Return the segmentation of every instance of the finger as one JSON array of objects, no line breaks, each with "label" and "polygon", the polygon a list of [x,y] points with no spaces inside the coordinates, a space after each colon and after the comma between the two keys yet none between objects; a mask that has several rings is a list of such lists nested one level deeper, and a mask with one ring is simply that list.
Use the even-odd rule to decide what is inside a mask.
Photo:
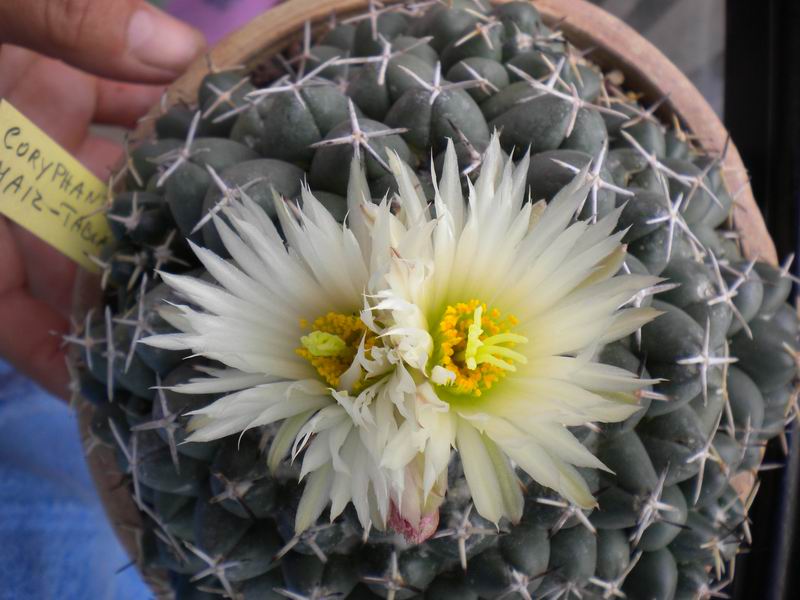
[{"label": "finger", "polygon": [[135,125],[138,118],[159,101],[163,92],[163,86],[123,83],[91,76],[60,61],[38,55],[26,49],[5,44],[0,50],[0,95],[22,110],[30,119],[68,150],[75,152],[85,140],[87,128],[91,122],[128,127]]},{"label": "finger", "polygon": [[121,126],[132,128],[137,124],[137,120],[159,101],[164,91],[163,86],[154,86],[125,83],[103,79],[97,79],[97,94],[94,118],[95,123]]},{"label": "finger", "polygon": [[34,299],[28,292],[25,265],[7,220],[0,216],[0,355],[21,371],[31,377],[52,392],[62,397],[66,396],[69,379],[64,361],[64,351],[61,345],[61,336],[68,331],[68,320],[48,305],[45,301]]},{"label": "finger", "polygon": [[25,288],[27,293],[43,302],[64,318],[68,318],[71,313],[71,303],[77,264],[34,234],[13,222],[8,222],[8,231],[20,254],[25,272]]},{"label": "finger", "polygon": [[142,82],[167,83],[179,75],[204,48],[203,34],[150,5],[144,0],[26,0],[22,2],[0,2],[0,42],[8,42],[27,47],[48,55],[62,59],[80,68],[104,77]]},{"label": "finger", "polygon": [[123,151],[121,146],[118,142],[95,135],[86,138],[77,149],[75,153],[75,157],[101,180],[106,181],[112,173],[116,171],[119,166]]},{"label": "finger", "polygon": [[68,395],[69,377],[65,362],[65,350],[62,346],[62,336],[69,331],[69,322],[42,301],[35,299],[21,290],[17,290],[0,297],[0,354],[19,370],[57,396],[64,398]]},{"label": "finger", "polygon": [[[5,45],[0,51],[0,65],[3,75],[0,87],[3,91],[3,96],[57,142],[71,152],[78,148],[85,138],[95,111],[96,87],[95,78],[62,62],[33,53],[23,48]],[[6,4],[0,0],[0,6]]]},{"label": "finger", "polygon": [[[121,148],[118,143],[95,137],[87,136],[90,124],[98,115],[97,101],[99,92],[96,78],[58,61],[41,56],[29,63],[26,75],[19,80],[17,84],[5,93],[5,98],[15,106],[19,107],[24,114],[54,140],[74,155],[99,178],[105,181],[121,156]],[[121,120],[130,120],[140,106],[155,95],[148,91],[140,93],[144,98],[133,99],[129,102],[119,98],[119,106],[125,114]],[[0,57],[9,59],[14,54],[31,54],[26,49],[5,46]],[[102,112],[108,121],[112,120],[112,99],[106,96]],[[5,67],[9,61],[0,60],[0,68]],[[148,87],[130,85],[134,88]]]}]

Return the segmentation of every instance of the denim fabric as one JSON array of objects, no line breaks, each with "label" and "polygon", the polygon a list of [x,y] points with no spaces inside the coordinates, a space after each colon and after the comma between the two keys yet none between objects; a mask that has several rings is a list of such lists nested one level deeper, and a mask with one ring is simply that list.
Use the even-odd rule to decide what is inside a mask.
[{"label": "denim fabric", "polygon": [[130,562],[107,521],[83,459],[76,419],[67,406],[46,393],[0,360],[0,600],[140,600],[152,597],[134,567],[124,568]]}]

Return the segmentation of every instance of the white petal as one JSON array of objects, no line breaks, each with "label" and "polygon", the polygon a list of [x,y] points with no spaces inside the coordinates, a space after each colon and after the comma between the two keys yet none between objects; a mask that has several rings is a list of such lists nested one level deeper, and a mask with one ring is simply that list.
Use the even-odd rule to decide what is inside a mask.
[{"label": "white petal", "polygon": [[574,468],[562,460],[548,453],[528,436],[524,434],[507,422],[497,419],[493,419],[486,423],[486,433],[506,454],[539,483],[556,491],[569,501],[583,508],[591,508],[597,504],[582,477]]},{"label": "white petal", "polygon": [[471,493],[475,508],[480,515],[494,523],[498,523],[505,514],[505,503],[495,469],[496,468],[479,432],[469,423],[463,419],[458,419],[456,442],[464,470],[464,474]]},{"label": "white petal", "polygon": [[226,370],[216,370],[213,377],[194,378],[185,383],[179,384],[168,388],[178,393],[189,394],[210,394],[225,393],[274,382],[272,378],[266,377],[260,374],[249,374],[233,369]]},{"label": "white petal", "polygon": [[360,161],[354,157],[350,165],[350,174],[347,193],[348,215],[348,223],[362,250],[365,261],[371,254],[371,224],[366,217],[367,213],[363,208],[371,204],[371,197],[365,173]]},{"label": "white petal", "polygon": [[313,525],[319,517],[330,499],[330,492],[333,480],[333,468],[329,463],[311,474],[306,483],[297,511],[295,519],[295,531],[299,533],[304,531]]},{"label": "white petal", "polygon": [[271,443],[267,458],[267,462],[270,472],[274,474],[277,470],[281,462],[288,456],[295,438],[297,434],[303,426],[311,417],[316,410],[310,410],[284,420]]},{"label": "white petal", "polygon": [[503,500],[505,514],[513,523],[517,523],[522,517],[524,505],[524,498],[522,492],[521,485],[507,457],[498,448],[491,439],[484,437],[483,441],[494,467]]},{"label": "white petal", "polygon": [[455,416],[450,412],[443,412],[431,410],[425,412],[420,421],[421,425],[431,433],[424,453],[425,465],[423,476],[423,493],[426,498],[442,473],[446,472],[451,456],[451,449],[454,445],[456,425]]},{"label": "white petal", "polygon": [[461,232],[464,222],[464,202],[461,185],[457,155],[452,140],[448,139],[445,155],[442,176],[437,187],[437,203],[441,202],[448,212],[452,221],[454,235],[458,236]]},{"label": "white petal", "polygon": [[384,451],[381,461],[380,466],[390,470],[402,470],[418,453],[424,449],[426,434],[418,429],[414,421],[406,419],[402,424],[397,433],[387,445]]},{"label": "white petal", "polygon": [[188,431],[193,432],[184,440],[187,442],[206,442],[216,440],[233,434],[240,433],[247,425],[251,420],[251,416],[247,415],[238,415],[227,417],[212,418],[202,415],[197,415],[191,419],[188,427]]},{"label": "white petal", "polygon": [[389,151],[389,163],[398,186],[398,194],[402,208],[407,212],[407,224],[421,224],[429,220],[430,216],[427,205],[427,200],[422,193],[421,185],[416,175],[407,164],[400,159],[396,152]]},{"label": "white petal", "polygon": [[649,307],[644,307],[640,308],[632,308],[621,310],[610,326],[599,339],[600,343],[609,343],[622,338],[632,333],[663,313],[662,311]]}]

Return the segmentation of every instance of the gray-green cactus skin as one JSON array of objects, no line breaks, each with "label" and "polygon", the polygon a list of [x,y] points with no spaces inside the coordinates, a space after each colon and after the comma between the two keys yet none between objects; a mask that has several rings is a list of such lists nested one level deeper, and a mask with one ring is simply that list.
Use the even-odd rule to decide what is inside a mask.
[{"label": "gray-green cactus skin", "polygon": [[[564,598],[698,599],[717,594],[728,583],[736,550],[749,539],[747,503],[731,485],[737,474],[756,471],[766,441],[782,433],[797,393],[798,318],[788,299],[793,285],[787,268],[750,260],[742,253],[732,221],[733,198],[722,182],[719,156],[708,156],[681,130],[666,127],[609,80],[525,1],[491,6],[481,0],[454,0],[410,5],[372,5],[366,14],[347,17],[311,37],[312,27],[276,65],[286,72],[263,85],[241,70],[212,70],[201,83],[196,101],[167,108],[155,122],[155,136],[132,147],[107,212],[115,243],[97,260],[103,271],[104,309],[92,311],[68,341],[75,343],[76,389],[94,406],[88,449],[111,446],[142,516],[140,568],[167,573],[176,598],[410,599],[449,600]],[[218,396],[175,394],[169,388],[216,366],[212,362],[135,343],[143,336],[172,331],[165,312],[177,298],[159,279],[159,272],[187,272],[206,277],[188,247],[187,239],[225,255],[212,220],[232,197],[246,193],[274,220],[276,194],[297,203],[304,180],[339,222],[345,220],[348,164],[355,154],[363,158],[372,195],[378,200],[395,188],[386,166],[390,149],[419,171],[424,193],[431,195],[429,164],[439,165],[447,137],[454,141],[463,174],[475,178],[492,130],[500,130],[503,150],[517,159],[530,150],[530,200],[548,200],[587,164],[594,183],[579,218],[599,219],[617,209],[628,252],[623,271],[661,276],[665,281],[631,299],[631,305],[654,307],[664,314],[625,339],[598,350],[598,359],[658,381],[640,392],[641,410],[622,423],[576,428],[574,432],[611,472],[582,471],[599,503],[594,511],[581,511],[520,473],[526,506],[520,523],[489,524],[471,508],[458,460],[452,461],[438,532],[420,545],[410,545],[396,535],[362,530],[350,509],[332,523],[323,520],[297,537],[292,527],[300,492],[298,466],[287,460],[270,471],[264,453],[275,430],[266,428],[214,442],[186,444],[188,412],[209,404]]]}]

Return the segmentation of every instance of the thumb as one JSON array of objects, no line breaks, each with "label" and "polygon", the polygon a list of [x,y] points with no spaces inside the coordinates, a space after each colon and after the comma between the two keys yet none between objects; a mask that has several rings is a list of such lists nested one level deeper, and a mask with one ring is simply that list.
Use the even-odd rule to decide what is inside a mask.
[{"label": "thumb", "polygon": [[6,42],[25,47],[64,61],[99,76],[138,82],[165,83],[177,77],[202,50],[205,44],[201,33],[152,6],[143,0],[25,0],[20,2],[0,2],[0,43]]}]

